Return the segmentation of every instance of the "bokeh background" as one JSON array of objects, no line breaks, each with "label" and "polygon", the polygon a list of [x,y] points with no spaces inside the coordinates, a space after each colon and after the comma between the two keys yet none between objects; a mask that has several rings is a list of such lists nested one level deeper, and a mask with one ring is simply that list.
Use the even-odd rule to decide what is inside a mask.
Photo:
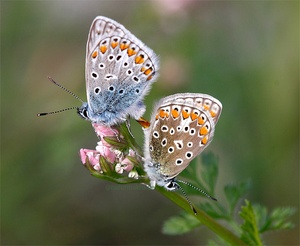
[{"label": "bokeh background", "polygon": [[[123,24],[157,53],[161,60],[160,76],[146,100],[147,110],[145,117],[149,118],[153,103],[161,97],[180,92],[198,92],[211,94],[222,102],[224,109],[217,127],[214,140],[208,149],[218,156],[220,169],[216,195],[222,203],[224,184],[252,179],[252,188],[246,199],[266,205],[270,210],[278,206],[290,206],[299,208],[299,1],[226,1],[154,0],[150,1],[1,1],[1,245],[86,245],[117,244],[139,245],[153,244],[202,245],[215,236],[208,229],[202,228],[183,236],[172,237],[161,234],[161,227],[164,220],[181,210],[158,193],[137,185],[120,186],[92,177],[81,164],[78,153],[80,148],[94,148],[97,140],[90,123],[82,120],[72,111],[40,118],[35,113],[59,109],[69,106],[80,106],[80,102],[49,82],[47,76],[51,77],[85,99],[84,65],[87,36],[92,20],[98,15],[110,17]],[[270,245],[299,245],[298,213],[292,218],[296,225],[296,229],[266,235],[263,240]],[[138,142],[143,144],[142,131],[133,121],[132,128]]]}]

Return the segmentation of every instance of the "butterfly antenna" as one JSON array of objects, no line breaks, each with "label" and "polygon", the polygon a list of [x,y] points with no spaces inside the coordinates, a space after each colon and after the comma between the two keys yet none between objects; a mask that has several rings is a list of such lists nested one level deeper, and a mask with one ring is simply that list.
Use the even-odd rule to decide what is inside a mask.
[{"label": "butterfly antenna", "polygon": [[180,182],[191,187],[192,188],[200,192],[206,196],[207,197],[215,201],[217,201],[217,199],[211,196],[204,191],[197,187],[196,187],[189,183],[185,181],[181,180],[177,180],[175,181]]},{"label": "butterfly antenna", "polygon": [[183,188],[176,182],[176,184],[175,182],[177,188],[181,191],[187,201],[195,215],[197,215],[197,211],[196,210],[193,206],[191,202]]},{"label": "butterfly antenna", "polygon": [[81,99],[75,94],[63,86],[59,84],[55,81],[49,76],[48,77],[48,78],[51,82],[59,87],[71,95],[75,98],[82,102],[83,103],[84,103],[82,99]]},{"label": "butterfly antenna", "polygon": [[[75,94],[66,88],[55,81],[49,76],[48,77],[48,78],[51,82],[65,91],[81,102],[84,103],[82,99],[81,99]],[[38,117],[47,115],[52,114],[54,114],[70,110],[77,109],[78,111],[79,107],[75,106],[74,107],[70,107],[63,109],[50,112],[46,112],[40,113],[37,114]]]},{"label": "butterfly antenna", "polygon": [[37,115],[38,117],[47,115],[52,114],[54,114],[70,110],[77,109],[79,108],[76,106],[73,107],[71,107],[55,111],[50,112],[38,113]]}]

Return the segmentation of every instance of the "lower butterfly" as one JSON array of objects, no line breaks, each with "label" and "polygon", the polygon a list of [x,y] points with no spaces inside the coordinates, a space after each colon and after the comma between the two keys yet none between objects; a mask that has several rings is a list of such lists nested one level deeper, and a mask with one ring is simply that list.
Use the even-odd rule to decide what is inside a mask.
[{"label": "lower butterfly", "polygon": [[216,99],[211,96],[205,94],[187,93],[180,93],[161,99],[157,104],[152,115],[149,127],[144,129],[145,135],[145,144],[144,155],[145,161],[144,168],[150,180],[150,188],[154,189],[156,185],[161,186],[170,191],[181,190],[195,213],[196,213],[179,182],[186,184],[200,191],[208,197],[214,200],[217,200],[210,196],[205,192],[184,181],[180,180],[176,178],[190,163],[198,155],[209,145],[212,140],[214,133],[216,124],[220,116],[222,109],[222,104]]}]

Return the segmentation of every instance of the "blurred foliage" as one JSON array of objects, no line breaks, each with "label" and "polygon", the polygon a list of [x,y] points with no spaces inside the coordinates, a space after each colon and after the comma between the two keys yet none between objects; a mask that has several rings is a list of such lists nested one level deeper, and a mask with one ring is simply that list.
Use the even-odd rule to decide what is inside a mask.
[{"label": "blurred foliage", "polygon": [[[243,243],[246,245],[263,245],[262,235],[270,231],[292,229],[295,225],[290,221],[290,217],[296,213],[296,208],[287,207],[281,208],[282,207],[275,208],[269,215],[266,207],[258,204],[253,206],[248,200],[245,200],[245,205],[238,209],[239,201],[251,190],[250,181],[237,184],[229,184],[224,187],[224,192],[226,196],[226,200],[227,206],[223,204],[210,201],[201,202],[197,207],[216,220],[209,225],[211,221],[202,222],[198,215],[192,216],[189,209],[176,216],[173,216],[166,221],[163,226],[162,232],[168,235],[180,235],[189,232],[194,229],[201,226],[209,226],[214,229],[217,239],[216,245],[234,245]],[[194,177],[200,184],[203,183],[211,190],[215,187],[216,177],[217,179],[218,167],[216,158],[212,153],[202,154],[202,161],[199,166],[203,166],[201,176],[207,178]],[[219,232],[223,228],[229,229],[234,234],[225,233],[226,238]],[[240,210],[239,214],[243,221],[242,223],[236,219],[236,211]],[[236,238],[242,239],[242,243],[235,243],[230,240],[236,240]],[[194,166],[193,173],[199,173]],[[215,226],[214,223],[218,223],[220,227]],[[209,244],[214,243],[210,239]],[[193,168],[189,165],[189,169]],[[211,171],[213,166],[213,173]],[[221,220],[223,223],[220,225]],[[200,195],[198,191],[198,196]]]},{"label": "blurred foliage", "polygon": [[[251,177],[252,187],[247,199],[258,202],[269,208],[278,207],[299,207],[299,1],[235,1],[225,2],[185,0],[181,1],[151,0],[139,1],[1,1],[1,217],[1,245],[46,244],[98,244],[191,244],[198,245],[205,244],[210,236],[208,231],[201,229],[179,237],[171,237],[159,234],[162,221],[179,209],[163,197],[141,185],[118,186],[91,177],[81,165],[78,153],[80,148],[94,148],[97,139],[91,126],[77,117],[75,112],[67,112],[43,118],[36,118],[36,113],[81,104],[49,82],[46,76],[50,76],[85,99],[84,70],[85,48],[89,26],[96,15],[103,15],[114,19],[124,25],[157,53],[161,59],[160,77],[146,98],[147,110],[145,117],[149,118],[153,104],[158,98],[178,92],[198,92],[210,94],[222,101],[224,109],[209,149],[218,155],[220,166],[215,195],[221,205],[229,198],[222,197],[224,184],[239,183]],[[299,245],[299,228],[297,217],[293,216],[296,227],[288,232],[264,235],[264,243],[281,245]],[[141,145],[143,141],[141,128],[133,122],[133,134]],[[235,202],[235,197],[230,195],[230,201]],[[267,221],[271,223],[272,214]]]}]

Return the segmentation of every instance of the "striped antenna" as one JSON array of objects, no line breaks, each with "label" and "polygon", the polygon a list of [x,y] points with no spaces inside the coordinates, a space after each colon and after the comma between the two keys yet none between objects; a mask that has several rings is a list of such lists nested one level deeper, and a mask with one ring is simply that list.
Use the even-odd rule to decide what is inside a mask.
[{"label": "striped antenna", "polygon": [[[49,76],[48,77],[48,78],[50,81],[51,82],[65,91],[81,102],[83,103],[85,102],[81,99],[75,94],[66,88],[55,81]],[[78,111],[79,107],[75,106],[74,107],[70,107],[54,111],[48,112],[38,113],[37,115],[38,117],[47,115],[52,114],[54,114],[70,110],[77,109]]]}]

